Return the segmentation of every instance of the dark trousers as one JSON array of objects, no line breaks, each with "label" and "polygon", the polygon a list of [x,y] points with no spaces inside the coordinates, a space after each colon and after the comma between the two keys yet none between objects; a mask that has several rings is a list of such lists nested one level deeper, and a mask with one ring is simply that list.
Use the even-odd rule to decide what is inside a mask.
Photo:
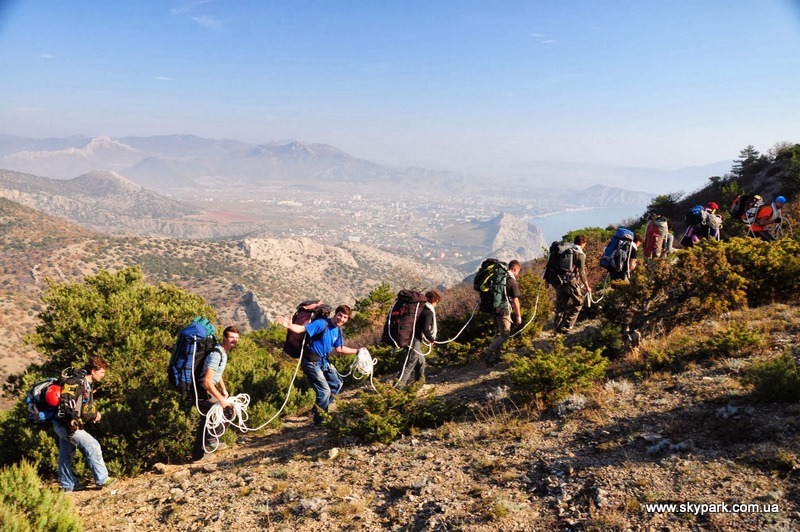
[{"label": "dark trousers", "polygon": [[204,457],[205,453],[204,447],[211,450],[215,447],[219,438],[225,430],[225,425],[216,428],[215,434],[205,430],[207,415],[213,406],[219,403],[217,399],[204,390],[198,390],[199,395],[198,406],[201,413],[200,419],[196,428],[195,439],[192,452],[192,460],[198,460]]},{"label": "dark trousers", "polygon": [[[409,348],[402,348],[395,350],[395,354],[399,357],[403,357],[405,364],[401,371],[398,381],[400,386],[405,386],[410,382],[413,374],[414,381],[424,380],[425,376],[426,359],[424,354],[425,350],[430,349],[425,347],[419,339],[414,339],[409,352]],[[407,360],[405,357],[407,354]]]},{"label": "dark trousers", "polygon": [[554,325],[557,332],[562,332],[571,329],[575,323],[582,308],[584,300],[584,295],[582,287],[574,280],[560,286],[556,290],[555,317]]}]

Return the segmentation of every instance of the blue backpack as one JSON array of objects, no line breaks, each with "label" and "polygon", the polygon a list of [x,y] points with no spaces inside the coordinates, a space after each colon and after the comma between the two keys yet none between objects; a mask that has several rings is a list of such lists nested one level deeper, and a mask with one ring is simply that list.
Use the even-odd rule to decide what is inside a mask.
[{"label": "blue backpack", "polygon": [[614,272],[619,273],[628,271],[629,262],[634,236],[633,232],[625,228],[618,228],[614,235],[606,247],[600,262],[601,266],[610,272]]},{"label": "blue backpack", "polygon": [[197,388],[197,382],[202,382],[203,377],[202,372],[207,356],[216,348],[217,342],[215,335],[215,329],[209,320],[203,317],[196,317],[190,324],[178,333],[168,368],[168,379],[171,385],[180,391],[193,393]]},{"label": "blue backpack", "polygon": [[698,226],[702,224],[704,217],[705,208],[701,205],[695,205],[688,211],[685,217],[685,223],[687,227],[692,226]]}]

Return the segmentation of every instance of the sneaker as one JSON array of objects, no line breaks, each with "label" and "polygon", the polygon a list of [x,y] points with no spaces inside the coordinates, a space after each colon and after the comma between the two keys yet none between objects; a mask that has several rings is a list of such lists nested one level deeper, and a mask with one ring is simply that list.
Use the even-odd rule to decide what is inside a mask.
[{"label": "sneaker", "polygon": [[216,447],[215,451],[220,451],[228,448],[228,446],[226,443],[222,442],[221,441],[217,447]]},{"label": "sneaker", "polygon": [[67,493],[75,491],[84,491],[87,487],[87,485],[82,483],[76,483],[73,487],[69,489],[65,488],[61,488],[63,492]]},{"label": "sneaker", "polygon": [[116,482],[118,478],[114,477],[108,477],[108,478],[105,483],[100,486],[100,488],[106,488],[110,486]]}]

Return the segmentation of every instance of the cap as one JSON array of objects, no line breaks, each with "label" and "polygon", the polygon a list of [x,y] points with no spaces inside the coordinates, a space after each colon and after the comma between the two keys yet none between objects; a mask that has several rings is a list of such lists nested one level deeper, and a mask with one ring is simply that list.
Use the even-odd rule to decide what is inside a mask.
[{"label": "cap", "polygon": [[785,197],[781,195],[781,196],[776,197],[775,202],[778,203],[785,204],[786,202],[786,201]]}]

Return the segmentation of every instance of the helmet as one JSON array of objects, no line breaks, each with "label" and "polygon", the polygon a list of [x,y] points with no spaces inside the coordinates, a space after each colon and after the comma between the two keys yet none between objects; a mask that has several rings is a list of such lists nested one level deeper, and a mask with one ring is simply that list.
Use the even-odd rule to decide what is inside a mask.
[{"label": "helmet", "polygon": [[718,204],[712,201],[712,202],[707,203],[706,208],[707,210],[716,211],[718,208]]},{"label": "helmet", "polygon": [[45,401],[48,405],[53,406],[58,406],[62,392],[62,387],[57,384],[51,384],[45,393]]},{"label": "helmet", "polygon": [[775,202],[776,203],[785,204],[786,202],[786,201],[785,197],[781,195],[781,196],[776,197]]}]

